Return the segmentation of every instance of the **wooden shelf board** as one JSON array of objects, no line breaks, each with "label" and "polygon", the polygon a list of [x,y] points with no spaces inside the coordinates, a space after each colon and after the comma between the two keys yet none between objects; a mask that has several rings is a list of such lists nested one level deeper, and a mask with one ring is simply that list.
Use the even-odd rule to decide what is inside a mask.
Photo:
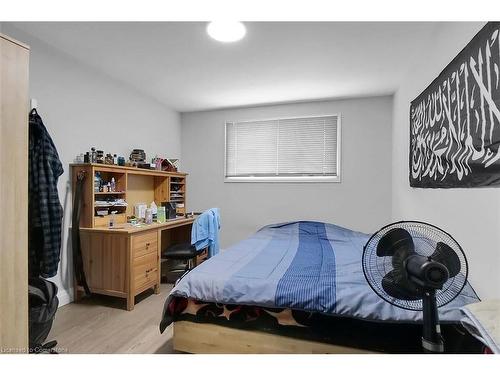
[{"label": "wooden shelf board", "polygon": [[117,208],[125,208],[125,209],[129,206],[123,206],[107,205],[97,205],[99,206],[94,205],[95,210],[96,209],[105,208],[111,208],[109,207]]},{"label": "wooden shelf board", "polygon": [[94,195],[109,195],[122,194],[126,194],[126,192],[124,191],[120,191],[116,192],[94,192]]},{"label": "wooden shelf board", "polygon": [[144,169],[135,167],[104,164],[92,163],[81,163],[77,164],[70,164],[70,166],[75,167],[94,167],[94,171],[99,171],[119,173],[137,174],[142,175],[160,176],[178,178],[183,178],[188,174],[177,172],[169,172],[161,171],[154,169]]}]

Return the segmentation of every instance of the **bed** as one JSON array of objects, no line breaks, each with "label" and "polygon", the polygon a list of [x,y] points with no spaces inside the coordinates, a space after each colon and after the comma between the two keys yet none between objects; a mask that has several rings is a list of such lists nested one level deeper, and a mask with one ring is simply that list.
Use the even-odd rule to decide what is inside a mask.
[{"label": "bed", "polygon": [[[370,289],[364,278],[361,263],[362,250],[370,235],[331,224],[311,221],[298,221],[265,226],[253,235],[229,248],[195,268],[178,281],[165,302],[160,328],[162,332],[172,323],[174,331],[174,348],[179,351],[222,353],[247,352],[259,353],[270,352],[304,353],[419,352],[421,312],[399,309],[381,299]],[[460,327],[461,307],[480,300],[468,283],[456,299],[439,309],[443,332],[450,352],[480,352],[477,342]]]}]

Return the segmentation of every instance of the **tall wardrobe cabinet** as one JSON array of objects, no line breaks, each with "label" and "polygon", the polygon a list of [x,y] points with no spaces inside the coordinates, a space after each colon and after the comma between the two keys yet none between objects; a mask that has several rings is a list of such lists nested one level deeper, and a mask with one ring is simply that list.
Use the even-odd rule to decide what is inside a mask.
[{"label": "tall wardrobe cabinet", "polygon": [[28,111],[28,89],[29,49],[26,45],[0,34],[0,201],[0,353],[12,353],[25,352],[28,345]]}]

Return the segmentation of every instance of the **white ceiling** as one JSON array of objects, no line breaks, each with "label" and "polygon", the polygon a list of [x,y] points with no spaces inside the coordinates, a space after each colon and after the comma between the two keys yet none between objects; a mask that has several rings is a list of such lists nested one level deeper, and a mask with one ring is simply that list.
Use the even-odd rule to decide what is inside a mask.
[{"label": "white ceiling", "polygon": [[206,22],[118,23],[66,23],[15,23],[14,26],[106,74],[125,83],[181,112],[282,102],[390,94],[396,90],[405,74],[428,42],[439,23],[367,23],[247,22],[247,36],[240,42],[225,44],[211,40],[205,32]]}]

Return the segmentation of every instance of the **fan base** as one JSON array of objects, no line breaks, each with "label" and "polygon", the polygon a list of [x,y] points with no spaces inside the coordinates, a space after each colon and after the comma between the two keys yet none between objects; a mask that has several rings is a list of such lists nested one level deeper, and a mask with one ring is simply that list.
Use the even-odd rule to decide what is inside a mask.
[{"label": "fan base", "polygon": [[442,339],[438,342],[433,342],[429,341],[422,337],[422,345],[424,352],[429,353],[444,353],[444,343]]}]

